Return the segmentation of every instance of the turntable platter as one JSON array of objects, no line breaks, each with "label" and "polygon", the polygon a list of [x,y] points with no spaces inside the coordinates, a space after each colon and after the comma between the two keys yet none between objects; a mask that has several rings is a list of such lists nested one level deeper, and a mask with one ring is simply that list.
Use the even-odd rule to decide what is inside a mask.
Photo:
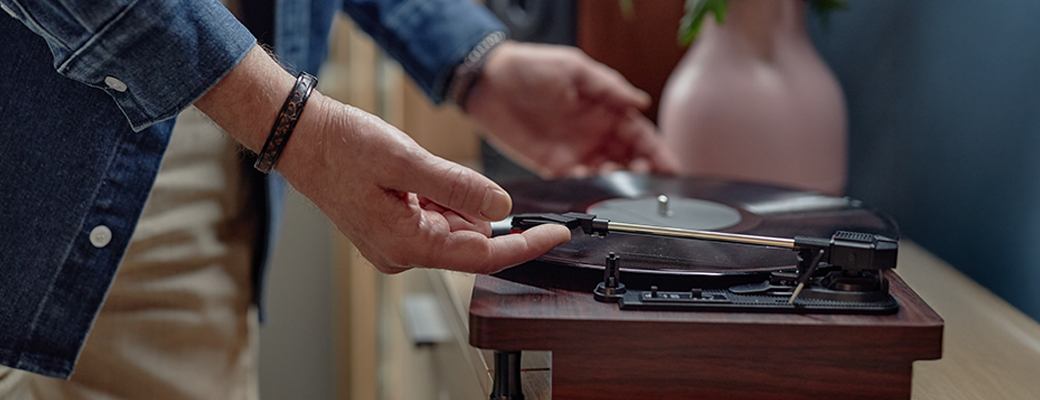
[{"label": "turntable platter", "polygon": [[617,222],[700,230],[717,230],[727,228],[738,224],[741,219],[741,214],[737,209],[723,204],[692,198],[671,199],[666,195],[662,194],[655,197],[638,198],[634,199],[622,198],[609,199],[596,203],[589,207],[586,213]]}]

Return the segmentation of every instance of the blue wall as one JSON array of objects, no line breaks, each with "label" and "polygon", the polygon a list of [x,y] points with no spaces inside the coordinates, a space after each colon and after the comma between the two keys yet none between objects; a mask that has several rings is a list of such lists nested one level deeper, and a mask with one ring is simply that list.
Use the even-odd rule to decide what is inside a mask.
[{"label": "blue wall", "polygon": [[829,28],[821,28],[818,19],[813,22],[813,36],[818,48],[838,76],[847,95],[850,121],[849,194],[867,201],[895,216],[905,234],[1034,318],[1040,320],[1040,190],[1040,0],[979,1],[975,0],[852,0],[848,10],[831,13]]}]

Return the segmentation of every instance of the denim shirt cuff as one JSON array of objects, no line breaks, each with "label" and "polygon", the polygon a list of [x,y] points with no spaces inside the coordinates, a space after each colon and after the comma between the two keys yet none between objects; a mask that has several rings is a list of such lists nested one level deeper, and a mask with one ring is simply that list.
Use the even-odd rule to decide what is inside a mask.
[{"label": "denim shirt cuff", "polygon": [[30,15],[22,21],[46,39],[55,57],[55,68],[64,76],[104,91],[112,97],[135,131],[140,131],[157,122],[174,117],[200,97],[241,61],[255,43],[255,39],[224,6],[215,1],[193,1],[139,0],[122,9],[96,31],[78,35],[62,35],[57,33],[68,31],[64,21],[51,15]]},{"label": "denim shirt cuff", "polygon": [[409,1],[360,0],[344,2],[343,8],[356,22],[363,29],[393,57],[400,63],[405,71],[434,103],[443,102],[445,92],[456,67],[471,50],[486,36],[497,31],[507,32],[506,28],[487,8],[468,0],[413,0]]}]

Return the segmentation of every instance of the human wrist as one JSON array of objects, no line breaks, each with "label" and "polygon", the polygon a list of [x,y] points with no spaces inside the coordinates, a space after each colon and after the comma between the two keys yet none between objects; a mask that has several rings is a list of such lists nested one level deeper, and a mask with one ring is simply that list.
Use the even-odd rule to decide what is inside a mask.
[{"label": "human wrist", "polygon": [[269,135],[260,151],[258,152],[254,166],[258,171],[267,174],[273,169],[294,131],[297,124],[306,108],[307,102],[312,94],[317,83],[317,77],[302,71],[298,76],[293,88],[289,94],[275,119]]},{"label": "human wrist", "polygon": [[195,106],[205,113],[234,139],[253,152],[259,152],[267,138],[273,122],[285,101],[286,95],[291,91],[296,79],[284,71],[260,46],[254,46],[242,61],[214,86],[195,102]]},{"label": "human wrist", "polygon": [[[194,104],[234,139],[256,155],[260,152],[287,97],[292,91],[297,79],[288,73],[261,48],[257,46],[228,74]],[[318,166],[323,160],[319,151],[320,136],[325,127],[329,110],[335,102],[315,90],[311,94],[296,125],[291,138],[285,146],[274,168],[288,177],[292,176],[296,179],[293,184],[305,184],[304,180],[318,179],[315,173],[323,171]]]},{"label": "human wrist", "polygon": [[325,173],[331,172],[327,165],[329,161],[325,152],[329,144],[326,136],[329,131],[330,118],[333,113],[333,109],[341,104],[315,90],[303,111],[298,122],[291,140],[287,143],[274,169],[280,173],[292,182],[294,186],[310,186],[308,182],[319,182]]},{"label": "human wrist", "polygon": [[462,60],[454,69],[452,79],[447,89],[446,97],[465,111],[472,92],[482,79],[485,64],[499,46],[508,42],[508,38],[504,32],[496,31],[485,36]]},{"label": "human wrist", "polygon": [[492,129],[487,124],[502,116],[504,104],[515,101],[520,99],[510,96],[502,96],[503,92],[511,90],[507,87],[503,87],[503,83],[515,83],[515,79],[508,70],[509,63],[515,61],[514,55],[516,48],[523,45],[515,41],[509,40],[497,46],[494,51],[488,54],[484,62],[481,74],[470,90],[465,106],[462,110],[485,129]]}]

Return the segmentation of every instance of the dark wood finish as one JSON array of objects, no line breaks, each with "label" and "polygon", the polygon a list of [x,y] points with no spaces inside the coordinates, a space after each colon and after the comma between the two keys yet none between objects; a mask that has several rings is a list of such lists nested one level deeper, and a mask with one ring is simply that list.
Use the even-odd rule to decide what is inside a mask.
[{"label": "dark wood finish", "polygon": [[898,314],[883,316],[817,315],[687,312],[636,312],[619,310],[616,305],[596,302],[588,292],[518,282],[490,276],[480,276],[476,279],[470,310],[470,344],[480,348],[504,350],[552,350],[552,395],[556,399],[709,398],[748,399],[771,398],[910,398],[913,361],[941,358],[943,321],[894,273],[889,275],[892,292],[901,305]]},{"label": "dark wood finish", "polygon": [[577,46],[593,58],[617,70],[635,86],[649,93],[653,99],[653,105],[644,113],[652,120],[656,121],[658,104],[667,78],[686,50],[677,43],[679,21],[683,14],[683,0],[634,0],[634,16],[630,19],[623,17],[617,1],[590,0],[578,0]]}]

